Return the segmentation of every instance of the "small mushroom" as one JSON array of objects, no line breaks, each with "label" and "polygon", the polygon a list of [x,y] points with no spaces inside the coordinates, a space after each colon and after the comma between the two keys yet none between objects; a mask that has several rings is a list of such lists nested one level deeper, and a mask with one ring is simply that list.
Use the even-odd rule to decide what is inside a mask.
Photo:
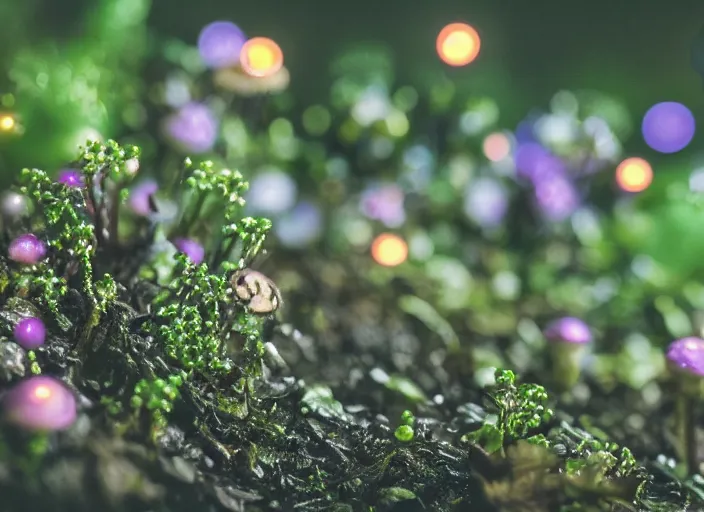
[{"label": "small mushroom", "polygon": [[676,397],[676,407],[677,437],[679,442],[678,451],[681,458],[685,460],[688,474],[698,474],[699,467],[698,450],[696,440],[696,430],[694,414],[694,406],[701,396],[704,379],[704,340],[696,337],[686,337],[672,342],[667,351],[666,356],[669,372],[678,389]]},{"label": "small mushroom", "polygon": [[573,317],[564,317],[550,323],[544,330],[544,335],[548,342],[552,373],[555,384],[561,391],[569,391],[578,381],[581,373],[582,363],[587,348],[593,339],[589,326],[581,319]]},{"label": "small mushroom", "polygon": [[37,263],[45,257],[47,251],[46,244],[32,233],[20,235],[10,243],[8,250],[8,257],[12,260],[20,263],[32,265]]},{"label": "small mushroom", "polygon": [[77,403],[74,394],[58,379],[48,376],[34,376],[20,382],[8,392],[3,401],[4,418],[10,423],[29,430],[38,431],[48,431],[63,430],[71,426],[77,417]]},{"label": "small mushroom", "polygon": [[31,350],[43,345],[46,337],[46,329],[44,323],[40,318],[34,317],[29,317],[21,319],[15,326],[13,332],[14,338],[17,344],[28,350]]}]

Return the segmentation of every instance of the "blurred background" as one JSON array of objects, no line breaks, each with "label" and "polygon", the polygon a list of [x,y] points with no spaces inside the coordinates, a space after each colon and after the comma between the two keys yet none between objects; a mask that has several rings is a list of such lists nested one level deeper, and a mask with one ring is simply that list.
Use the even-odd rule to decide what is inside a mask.
[{"label": "blurred background", "polygon": [[[593,330],[595,351],[585,362],[588,386],[579,395],[585,408],[595,396],[591,412],[615,411],[606,423],[623,424],[622,404],[638,404],[637,433],[660,401],[655,380],[664,373],[663,347],[674,338],[704,333],[704,207],[704,154],[696,120],[704,119],[704,3],[694,0],[623,2],[596,0],[566,7],[563,1],[342,2],[263,0],[244,2],[165,0],[0,0],[0,16],[6,22],[0,35],[0,186],[11,182],[21,167],[42,167],[58,179],[87,138],[114,138],[143,147],[143,158],[130,171],[127,217],[157,220],[165,240],[188,236],[199,246],[199,260],[218,252],[220,230],[209,214],[183,229],[174,222],[186,201],[174,187],[186,156],[214,161],[215,168],[239,169],[250,182],[244,214],[271,217],[274,227],[267,243],[270,259],[252,264],[280,287],[285,299],[282,316],[316,341],[279,344],[295,375],[311,374],[330,385],[342,401],[363,374],[373,390],[381,386],[421,403],[434,394],[462,396],[462,378],[482,387],[493,379],[493,367],[505,366],[539,382],[554,365],[546,360],[544,328],[556,317],[579,317]],[[468,23],[445,42],[442,28],[454,22]],[[447,65],[458,53],[473,54],[461,66]],[[159,213],[150,208],[149,198],[158,197]]]},{"label": "blurred background", "polygon": [[[256,2],[226,2],[219,0],[152,0],[147,24],[161,36],[179,38],[194,45],[200,29],[214,19],[229,19],[246,28],[247,34],[265,34],[273,38],[285,49],[286,63],[293,71],[290,89],[303,105],[312,103],[330,90],[329,68],[335,56],[352,44],[367,41],[383,43],[391,50],[399,83],[415,83],[446,71],[434,52],[434,38],[441,27],[450,21],[467,21],[477,28],[482,38],[482,54],[470,68],[460,69],[453,77],[473,92],[490,94],[503,106],[501,124],[514,125],[535,105],[544,105],[557,89],[594,88],[619,98],[636,117],[657,101],[669,100],[683,102],[699,113],[704,99],[702,80],[690,64],[690,50],[704,23],[704,4],[695,0],[622,2],[595,0],[568,7],[558,0],[535,2],[481,0],[470,2],[447,0],[410,5],[399,0],[345,2],[260,0]],[[64,42],[90,33],[85,14],[97,4],[88,0],[64,0],[60,2],[45,0],[6,0],[0,4],[0,14],[6,22],[0,37],[0,65],[6,70],[19,49],[44,45],[50,41]],[[140,6],[144,1],[122,2],[123,13]],[[1,76],[0,91],[11,89],[6,76]]]}]

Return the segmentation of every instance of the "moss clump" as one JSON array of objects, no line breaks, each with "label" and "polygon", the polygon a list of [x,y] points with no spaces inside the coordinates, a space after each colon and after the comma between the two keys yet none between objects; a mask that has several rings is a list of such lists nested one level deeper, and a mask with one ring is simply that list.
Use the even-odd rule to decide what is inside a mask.
[{"label": "moss clump", "polygon": [[[247,183],[239,172],[186,162],[170,192],[179,209],[177,222],[166,225],[121,211],[133,174],[126,171],[126,161],[140,156],[138,149],[110,142],[87,144],[76,161],[88,186],[73,189],[54,182],[42,170],[23,170],[21,192],[33,201],[33,214],[6,225],[6,240],[29,229],[49,245],[48,257],[37,265],[19,266],[1,257],[2,278],[0,329],[7,333],[22,311],[35,310],[45,320],[49,332],[46,345],[20,361],[24,368],[63,377],[86,403],[71,433],[60,434],[37,455],[33,438],[4,424],[0,433],[0,491],[7,511],[45,507],[55,510],[129,510],[366,511],[431,510],[441,512],[468,510],[683,510],[697,495],[684,490],[665,465],[643,467],[627,449],[555,410],[543,386],[519,382],[511,370],[496,370],[494,387],[486,390],[459,386],[451,404],[427,400],[419,386],[406,376],[385,377],[389,406],[404,405],[395,431],[382,412],[342,403],[329,388],[268,363],[268,317],[252,313],[233,288],[232,279],[260,252],[272,222],[242,215]],[[165,261],[158,242],[182,236],[195,237],[206,249],[206,261],[196,265],[181,253]],[[9,356],[1,361],[8,379],[0,385],[3,391],[22,375],[10,370]],[[377,383],[363,381],[355,392],[378,394]],[[301,334],[281,327],[274,331],[294,344]]]}]

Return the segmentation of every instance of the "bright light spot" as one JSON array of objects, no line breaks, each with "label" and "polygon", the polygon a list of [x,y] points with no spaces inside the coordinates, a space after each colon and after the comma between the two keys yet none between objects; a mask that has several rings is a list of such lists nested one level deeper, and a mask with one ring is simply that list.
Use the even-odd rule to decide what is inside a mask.
[{"label": "bright light spot", "polygon": [[483,151],[486,157],[493,162],[497,162],[502,160],[507,157],[510,151],[510,142],[507,136],[502,133],[493,133],[485,138],[483,144]]},{"label": "bright light spot", "polygon": [[4,131],[8,131],[12,130],[15,126],[15,119],[10,115],[3,115],[1,116],[0,117],[0,130]]},{"label": "bright light spot", "polygon": [[271,39],[263,37],[256,37],[247,41],[243,46],[240,55],[240,61],[242,68],[247,74],[257,77],[263,77],[272,75],[281,69],[283,65],[283,53],[280,47]]},{"label": "bright light spot", "polygon": [[385,266],[396,266],[402,263],[407,259],[408,253],[408,244],[400,237],[389,233],[385,233],[376,237],[372,243],[371,252],[373,259],[378,263]]},{"label": "bright light spot", "polygon": [[648,188],[653,179],[653,170],[649,163],[644,159],[637,157],[631,157],[621,162],[616,169],[616,180],[619,187],[625,191],[630,192],[641,192]]},{"label": "bright light spot", "polygon": [[466,65],[472,62],[478,56],[480,49],[480,37],[476,30],[472,27],[463,23],[453,23],[444,27],[439,34],[436,41],[436,49],[439,56],[446,64],[457,67]]},{"label": "bright light spot", "polygon": [[42,400],[44,400],[49,399],[52,393],[51,390],[48,386],[40,385],[42,386],[37,386],[34,391],[34,395],[37,399]]}]

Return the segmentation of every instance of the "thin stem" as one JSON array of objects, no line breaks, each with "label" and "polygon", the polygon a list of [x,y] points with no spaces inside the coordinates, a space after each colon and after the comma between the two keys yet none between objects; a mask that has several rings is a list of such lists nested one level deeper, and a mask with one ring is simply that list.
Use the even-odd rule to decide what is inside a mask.
[{"label": "thin stem", "polygon": [[119,222],[119,213],[121,185],[114,184],[115,186],[110,190],[108,206],[108,234],[109,242],[116,245],[118,236]]},{"label": "thin stem", "polygon": [[695,402],[691,397],[681,393],[678,398],[676,405],[677,409],[676,413],[678,433],[678,437],[680,441],[680,457],[685,460],[688,475],[698,474],[699,469],[698,447],[696,441],[696,427],[694,419],[694,410]]}]

